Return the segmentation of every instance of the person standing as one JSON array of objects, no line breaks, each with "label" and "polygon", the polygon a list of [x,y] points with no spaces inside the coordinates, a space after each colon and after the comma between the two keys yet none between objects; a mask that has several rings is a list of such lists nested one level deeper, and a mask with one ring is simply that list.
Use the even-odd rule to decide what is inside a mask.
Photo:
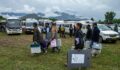
[{"label": "person standing", "polygon": [[69,28],[69,34],[71,38],[73,35],[73,30],[72,23]]},{"label": "person standing", "polygon": [[74,36],[75,34],[76,28],[74,24],[73,33]]},{"label": "person standing", "polygon": [[89,42],[92,38],[92,30],[90,25],[87,25],[87,31],[86,36],[86,40],[89,40]]},{"label": "person standing", "polygon": [[119,25],[115,24],[114,29],[114,31],[118,32],[118,26]]},{"label": "person standing", "polygon": [[[80,23],[76,23],[78,24],[74,25],[74,30],[75,30],[74,34],[75,40],[74,39],[75,48],[74,46],[73,50],[82,50],[84,47],[84,43],[83,36],[84,38],[83,34],[84,35],[81,29],[82,28],[82,24]],[[69,64],[65,63],[65,67],[66,66]],[[67,57],[68,59],[68,54]]]},{"label": "person standing", "polygon": [[[97,54],[101,53],[101,49],[102,45],[100,43],[100,31],[97,25],[97,23],[94,23],[93,25],[92,38],[91,46],[90,46],[92,50],[92,56],[97,56]],[[99,45],[99,46],[98,47],[98,45]]]},{"label": "person standing", "polygon": [[76,25],[75,36],[75,48],[74,49],[76,50],[85,48],[84,47],[84,40],[83,39],[84,35],[82,31],[81,32],[82,24],[81,23],[77,23]]},{"label": "person standing", "polygon": [[62,37],[61,28],[61,24],[59,27],[59,31],[58,31],[60,35],[60,37]]},{"label": "person standing", "polygon": [[92,38],[92,42],[99,42],[100,35],[100,31],[97,25],[97,23],[94,23],[93,26]]},{"label": "person standing", "polygon": [[57,46],[57,40],[58,39],[57,34],[57,30],[56,23],[52,23],[51,34],[52,32],[51,39],[51,43],[54,39],[56,42],[54,42],[56,45],[56,46],[52,46],[52,52],[55,52],[57,50],[58,51],[59,50]]},{"label": "person standing", "polygon": [[33,38],[33,42],[37,42],[39,45],[40,43],[41,49],[43,52],[44,53],[48,52],[46,50],[46,46],[45,42],[43,38],[43,34],[39,31],[37,24],[38,23],[34,23],[33,25],[34,29]]},{"label": "person standing", "polygon": [[86,49],[90,48],[90,46],[92,38],[92,30],[90,25],[87,25],[87,31],[85,39],[85,49]]},{"label": "person standing", "polygon": [[92,48],[93,43],[99,43],[100,33],[100,31],[97,25],[97,23],[94,23],[93,25],[92,36],[92,40],[90,48],[91,47]]},{"label": "person standing", "polygon": [[51,29],[49,25],[49,23],[46,24],[45,32],[46,30],[45,34],[46,32],[46,41],[47,49],[50,43],[51,33]]},{"label": "person standing", "polygon": [[65,38],[65,28],[63,24],[61,28],[62,38]]}]

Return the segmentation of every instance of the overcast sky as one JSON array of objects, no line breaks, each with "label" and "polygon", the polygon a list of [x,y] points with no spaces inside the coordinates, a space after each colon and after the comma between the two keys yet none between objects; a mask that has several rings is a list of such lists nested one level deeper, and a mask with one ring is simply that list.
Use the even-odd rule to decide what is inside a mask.
[{"label": "overcast sky", "polygon": [[120,4],[120,0],[0,0],[0,12],[24,12],[28,13],[41,12],[46,14],[46,16],[52,16],[52,15],[56,16],[53,12],[57,11],[70,13],[73,14],[78,15],[76,16],[92,17],[96,18],[97,19],[104,19],[104,13],[108,11],[112,11],[116,12],[117,16],[115,17],[120,18],[120,7],[119,9]]}]

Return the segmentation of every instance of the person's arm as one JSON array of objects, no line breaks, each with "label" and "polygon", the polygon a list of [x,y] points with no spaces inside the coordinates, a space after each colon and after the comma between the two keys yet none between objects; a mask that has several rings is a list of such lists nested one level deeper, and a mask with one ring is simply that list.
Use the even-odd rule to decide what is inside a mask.
[{"label": "person's arm", "polygon": [[55,35],[54,28],[52,28],[51,31],[52,34],[51,39],[52,41],[55,37]]},{"label": "person's arm", "polygon": [[34,31],[33,36],[33,42],[37,41],[36,40],[36,36]]},{"label": "person's arm", "polygon": [[33,43],[35,41],[34,34],[33,36]]}]

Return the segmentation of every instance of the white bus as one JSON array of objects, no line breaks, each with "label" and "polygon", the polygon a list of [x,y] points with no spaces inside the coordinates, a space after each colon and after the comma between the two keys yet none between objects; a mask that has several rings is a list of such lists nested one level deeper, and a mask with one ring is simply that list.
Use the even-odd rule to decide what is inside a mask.
[{"label": "white bus", "polygon": [[6,28],[6,33],[9,34],[21,34],[22,32],[22,27],[20,23],[20,20],[18,19],[7,19]]}]

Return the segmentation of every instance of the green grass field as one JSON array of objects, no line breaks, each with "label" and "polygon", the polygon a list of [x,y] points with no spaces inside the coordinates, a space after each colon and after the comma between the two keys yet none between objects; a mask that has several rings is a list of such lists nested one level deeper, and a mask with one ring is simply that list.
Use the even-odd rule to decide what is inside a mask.
[{"label": "green grass field", "polygon": [[[66,62],[67,61],[66,56],[67,52],[71,47],[71,46],[73,43],[73,39],[68,37],[69,38],[63,39],[62,38],[62,43],[63,45],[60,53],[51,53],[51,49],[50,48],[47,54],[42,54],[35,56],[31,56],[30,52],[30,48],[29,45],[31,44],[32,40],[32,35],[13,35],[9,36],[4,33],[0,33],[0,70],[67,70],[67,69],[64,65]],[[120,70],[120,42],[119,40],[116,44],[106,43],[104,43],[103,47],[102,52],[99,56],[92,58],[92,63],[90,68],[87,69],[90,70]]]}]

